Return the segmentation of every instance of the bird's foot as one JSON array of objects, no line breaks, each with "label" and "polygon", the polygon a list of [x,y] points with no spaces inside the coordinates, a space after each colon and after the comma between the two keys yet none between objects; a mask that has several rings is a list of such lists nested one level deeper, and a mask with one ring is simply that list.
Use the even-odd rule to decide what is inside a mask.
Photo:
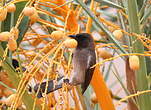
[{"label": "bird's foot", "polygon": [[68,78],[64,79],[63,80],[65,87],[67,87],[68,91],[70,91],[73,87],[73,86],[70,82]]},{"label": "bird's foot", "polygon": [[67,78],[62,80],[64,81],[62,82],[69,84],[69,79]]}]

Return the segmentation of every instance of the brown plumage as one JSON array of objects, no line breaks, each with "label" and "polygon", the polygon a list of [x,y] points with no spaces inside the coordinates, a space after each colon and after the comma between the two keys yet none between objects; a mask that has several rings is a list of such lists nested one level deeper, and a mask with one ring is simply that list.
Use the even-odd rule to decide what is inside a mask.
[{"label": "brown plumage", "polygon": [[74,36],[75,35],[71,35],[68,37],[74,38],[76,41],[77,39],[78,45],[73,54],[73,72],[71,76],[69,84],[70,83],[72,85],[76,85],[81,84],[82,92],[83,93],[84,93],[88,86],[92,78],[93,73],[94,69],[95,68],[91,68],[96,62],[95,46],[94,43],[93,39],[91,35],[87,33],[82,33],[78,34]]}]

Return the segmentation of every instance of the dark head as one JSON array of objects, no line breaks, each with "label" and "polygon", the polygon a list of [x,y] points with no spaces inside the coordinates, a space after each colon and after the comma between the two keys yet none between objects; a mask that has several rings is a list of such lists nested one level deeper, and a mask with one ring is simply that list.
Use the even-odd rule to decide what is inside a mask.
[{"label": "dark head", "polygon": [[77,48],[94,48],[94,41],[91,35],[87,33],[79,33],[81,34],[71,35],[67,36],[74,39],[78,42],[78,44]]}]

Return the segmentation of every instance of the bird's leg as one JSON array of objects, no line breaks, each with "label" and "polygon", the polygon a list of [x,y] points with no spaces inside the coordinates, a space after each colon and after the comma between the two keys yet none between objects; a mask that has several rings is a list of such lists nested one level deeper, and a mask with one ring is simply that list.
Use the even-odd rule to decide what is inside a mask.
[{"label": "bird's leg", "polygon": [[71,90],[74,85],[69,82],[71,81],[67,78],[63,80],[64,83],[69,91]]},{"label": "bird's leg", "polygon": [[63,79],[64,84],[65,83],[68,83],[69,85],[69,79],[67,78],[65,79]]}]

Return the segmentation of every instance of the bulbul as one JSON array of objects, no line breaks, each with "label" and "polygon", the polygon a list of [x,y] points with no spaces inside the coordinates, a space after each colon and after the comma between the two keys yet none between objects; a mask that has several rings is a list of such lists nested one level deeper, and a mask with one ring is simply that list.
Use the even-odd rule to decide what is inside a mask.
[{"label": "bulbul", "polygon": [[95,46],[94,41],[91,35],[87,33],[79,33],[81,34],[73,35],[68,36],[74,39],[78,42],[78,44],[73,54],[73,61],[72,59],[73,65],[73,73],[69,82],[72,85],[77,85],[81,84],[82,92],[83,93],[84,93],[88,86],[92,78],[93,73],[94,69],[95,68],[91,68],[95,63],[96,65],[96,61]]},{"label": "bulbul", "polygon": [[[58,83],[57,84],[53,83],[56,81],[50,80],[52,81],[48,81],[48,87],[46,92],[47,94],[51,92],[60,88],[62,88],[62,84],[65,83],[67,83],[74,86],[81,84],[82,91],[82,95],[84,93],[90,83],[90,82],[92,78],[93,72],[95,68],[91,68],[92,66],[96,64],[96,60],[95,47],[94,41],[91,35],[87,33],[79,33],[81,34],[73,35],[69,35],[69,37],[75,39],[78,43],[78,44],[73,54],[73,60],[72,58],[73,68],[73,73],[71,73],[71,77],[69,79],[65,79],[62,77],[57,79]],[[36,84],[33,91],[38,92],[37,98],[41,98],[46,88],[46,82],[42,82],[41,84]]]}]

